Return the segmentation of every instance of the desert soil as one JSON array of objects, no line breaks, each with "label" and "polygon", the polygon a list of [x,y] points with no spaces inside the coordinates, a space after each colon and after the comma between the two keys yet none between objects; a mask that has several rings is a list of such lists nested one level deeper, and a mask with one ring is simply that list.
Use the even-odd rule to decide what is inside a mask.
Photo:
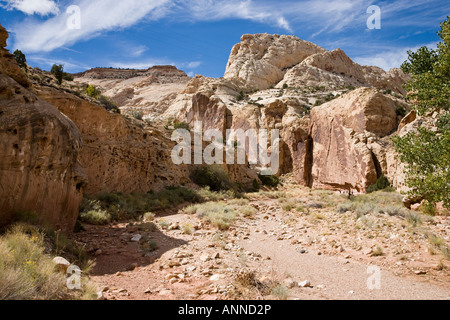
[{"label": "desert soil", "polygon": [[[450,264],[442,255],[431,248],[429,241],[424,235],[424,229],[439,235],[448,241],[450,233],[449,217],[435,217],[419,228],[411,228],[399,217],[382,216],[368,217],[373,221],[369,224],[357,220],[352,212],[339,215],[333,207],[313,209],[308,213],[290,212],[283,210],[279,200],[256,194],[250,197],[250,204],[259,211],[251,218],[240,217],[228,231],[221,231],[204,223],[196,216],[179,213],[180,208],[158,213],[154,223],[158,225],[163,220],[168,227],[152,230],[137,222],[125,222],[107,226],[86,226],[86,231],[75,235],[77,241],[83,243],[95,258],[96,264],[91,278],[102,293],[105,300],[212,300],[249,299],[330,300],[359,300],[450,299]],[[235,281],[237,274],[255,273],[258,283],[269,284],[279,283],[289,289],[287,297],[262,291],[255,287],[244,288]],[[297,187],[295,199],[305,203],[311,200],[310,191]],[[373,279],[379,279],[380,288],[369,289],[368,284]],[[380,278],[372,277],[373,266],[381,269]],[[146,244],[151,241],[158,244],[158,249],[151,251]],[[193,226],[191,235],[183,231],[187,225]],[[297,283],[310,282],[309,287],[300,287]],[[374,248],[381,249],[382,254],[377,255]]]}]

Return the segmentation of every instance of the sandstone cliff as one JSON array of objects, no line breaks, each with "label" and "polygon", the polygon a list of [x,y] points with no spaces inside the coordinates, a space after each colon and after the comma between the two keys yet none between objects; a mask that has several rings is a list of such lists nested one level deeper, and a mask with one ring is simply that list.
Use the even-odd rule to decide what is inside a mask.
[{"label": "sandstone cliff", "polygon": [[111,113],[99,106],[54,88],[42,86],[36,88],[36,92],[39,97],[55,106],[58,110],[66,115],[75,123],[81,132],[84,143],[84,147],[79,156],[80,163],[89,178],[89,182],[84,192],[89,195],[94,195],[103,193],[120,192],[126,193],[139,192],[145,193],[151,190],[156,190],[168,186],[188,182],[188,173],[186,167],[173,165],[170,152],[175,144],[155,130],[145,130],[119,114]]},{"label": "sandstone cliff", "polygon": [[[59,112],[52,106],[40,99],[26,88],[30,85],[26,76],[6,49],[0,48],[0,212],[0,224],[8,223],[15,213],[23,211],[33,212],[43,221],[65,231],[72,231],[74,225],[79,213],[79,207],[82,197],[82,191],[86,182],[86,178],[77,161],[79,151],[82,145],[82,141],[80,133],[73,122]],[[2,48],[6,45],[7,34],[5,30],[1,28],[0,35]]]}]

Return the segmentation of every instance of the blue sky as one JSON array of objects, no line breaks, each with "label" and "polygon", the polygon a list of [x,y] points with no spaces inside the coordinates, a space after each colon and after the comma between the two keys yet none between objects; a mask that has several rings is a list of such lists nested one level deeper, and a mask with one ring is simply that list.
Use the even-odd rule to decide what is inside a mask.
[{"label": "blue sky", "polygon": [[[213,77],[222,77],[232,46],[240,41],[242,34],[255,33],[289,34],[315,43],[329,50],[340,48],[356,61],[366,65],[377,65],[385,69],[399,67],[406,57],[406,51],[424,46],[435,47],[439,39],[436,33],[440,24],[450,13],[450,2],[445,0],[398,0],[388,1],[342,0],[273,1],[259,0],[128,0],[124,1],[110,0],[0,0],[0,22],[11,34],[7,45],[10,50],[20,49],[25,53],[29,64],[47,70],[55,63],[63,64],[67,72],[79,72],[94,67],[148,68],[153,65],[166,64],[174,65],[191,75],[198,74]],[[370,15],[367,10],[372,4],[381,8],[381,29],[368,30],[367,21]],[[80,29],[67,28],[67,20],[73,15],[66,10],[73,4],[80,9]]]}]

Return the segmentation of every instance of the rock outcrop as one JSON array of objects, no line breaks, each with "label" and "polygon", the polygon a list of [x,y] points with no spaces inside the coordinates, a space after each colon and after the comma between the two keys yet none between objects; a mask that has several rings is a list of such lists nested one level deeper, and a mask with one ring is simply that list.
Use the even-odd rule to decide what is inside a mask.
[{"label": "rock outcrop", "polygon": [[174,143],[155,130],[145,130],[119,114],[111,113],[99,106],[70,94],[48,87],[40,87],[35,89],[39,97],[55,106],[58,110],[66,115],[75,123],[82,133],[84,143],[84,147],[79,156],[80,163],[89,178],[89,182],[84,192],[89,195],[95,195],[103,193],[120,192],[127,193],[138,192],[145,193],[151,190],[157,190],[167,186],[189,182],[188,178],[189,174],[185,166],[177,166],[172,163],[171,153]]},{"label": "rock outcrop", "polygon": [[[63,231],[72,231],[79,213],[79,208],[82,198],[82,191],[86,183],[86,177],[77,162],[78,154],[82,145],[81,134],[72,121],[63,115],[51,105],[40,99],[26,88],[29,84],[26,76],[5,49],[1,49],[0,68],[0,224],[9,223],[15,214],[24,211],[35,213],[42,222],[48,223]],[[5,30],[1,28],[0,32],[1,46],[5,46],[7,35]]]},{"label": "rock outcrop", "polygon": [[0,25],[0,73],[8,76],[15,80],[16,82],[25,87],[29,87],[30,83],[25,73],[21,69],[14,59],[14,55],[4,48],[7,46],[7,40],[9,36],[7,31]]},{"label": "rock outcrop", "polygon": [[95,86],[101,89],[102,93],[112,99],[122,111],[122,113],[131,115],[135,112],[140,112],[144,118],[152,120],[156,118],[166,111],[172,101],[178,94],[182,92],[190,78],[182,71],[173,66],[155,66],[144,70],[104,68],[97,68],[75,75],[75,82],[80,83],[87,83]]},{"label": "rock outcrop", "polygon": [[[392,159],[387,159],[386,154],[391,148],[385,149],[381,146],[388,147],[386,143],[380,145],[381,139],[395,133],[401,120],[396,113],[398,106],[407,107],[399,101],[395,101],[374,89],[361,88],[312,110],[310,135],[313,142],[312,157],[311,186],[315,187],[357,190],[363,192],[370,186],[376,183],[377,179],[387,171],[387,162],[391,163]],[[379,158],[383,158],[384,166],[380,162]]]},{"label": "rock outcrop", "polygon": [[312,43],[305,41],[293,36],[263,34],[247,35],[241,37],[241,43],[235,45],[232,49],[225,73],[225,79],[242,82],[247,90],[263,90],[275,85],[283,79],[287,69],[292,67],[298,64],[311,55],[322,52],[326,52],[326,50]]},{"label": "rock outcrop", "polygon": [[289,70],[279,85],[280,87],[286,84],[290,87],[302,87],[307,86],[311,87],[320,86],[324,86],[328,88],[336,88],[348,86],[361,87],[374,87],[387,90],[391,90],[398,93],[405,94],[406,92],[402,86],[409,78],[399,69],[393,69],[387,72],[378,67],[362,66],[354,62],[340,49],[315,54],[307,58],[301,63]]}]

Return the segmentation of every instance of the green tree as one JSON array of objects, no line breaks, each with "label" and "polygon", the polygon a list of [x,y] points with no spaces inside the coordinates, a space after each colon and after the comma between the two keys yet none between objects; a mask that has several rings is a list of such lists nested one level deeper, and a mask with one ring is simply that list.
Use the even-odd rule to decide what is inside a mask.
[{"label": "green tree", "polygon": [[62,83],[64,77],[64,73],[63,69],[64,69],[63,65],[58,65],[54,64],[52,67],[50,72],[55,76],[59,84],[63,84]]},{"label": "green tree", "polygon": [[406,73],[411,74],[421,74],[426,72],[430,72],[432,71],[437,60],[437,54],[435,50],[426,47],[422,47],[415,52],[411,51],[412,50],[408,51],[408,60],[401,65],[401,69]]},{"label": "green tree", "polygon": [[25,68],[27,67],[27,63],[26,58],[24,53],[19,50],[17,50],[14,52],[14,56],[16,61],[20,67]]},{"label": "green tree", "polygon": [[[403,137],[394,138],[394,144],[401,160],[407,164],[407,183],[411,190],[411,195],[423,197],[430,203],[444,202],[445,207],[450,208],[450,115],[449,111],[450,103],[450,17],[445,21],[441,25],[441,29],[438,33],[442,41],[438,46],[437,51],[421,48],[415,53],[409,53],[409,61],[404,63],[405,70],[409,70],[412,75],[412,79],[406,86],[408,97],[413,107],[423,119],[422,124],[415,132],[411,132]],[[433,122],[433,127],[426,124]]]},{"label": "green tree", "polygon": [[99,89],[92,85],[89,85],[85,90],[86,94],[91,97],[96,99],[101,95],[101,91]]}]

